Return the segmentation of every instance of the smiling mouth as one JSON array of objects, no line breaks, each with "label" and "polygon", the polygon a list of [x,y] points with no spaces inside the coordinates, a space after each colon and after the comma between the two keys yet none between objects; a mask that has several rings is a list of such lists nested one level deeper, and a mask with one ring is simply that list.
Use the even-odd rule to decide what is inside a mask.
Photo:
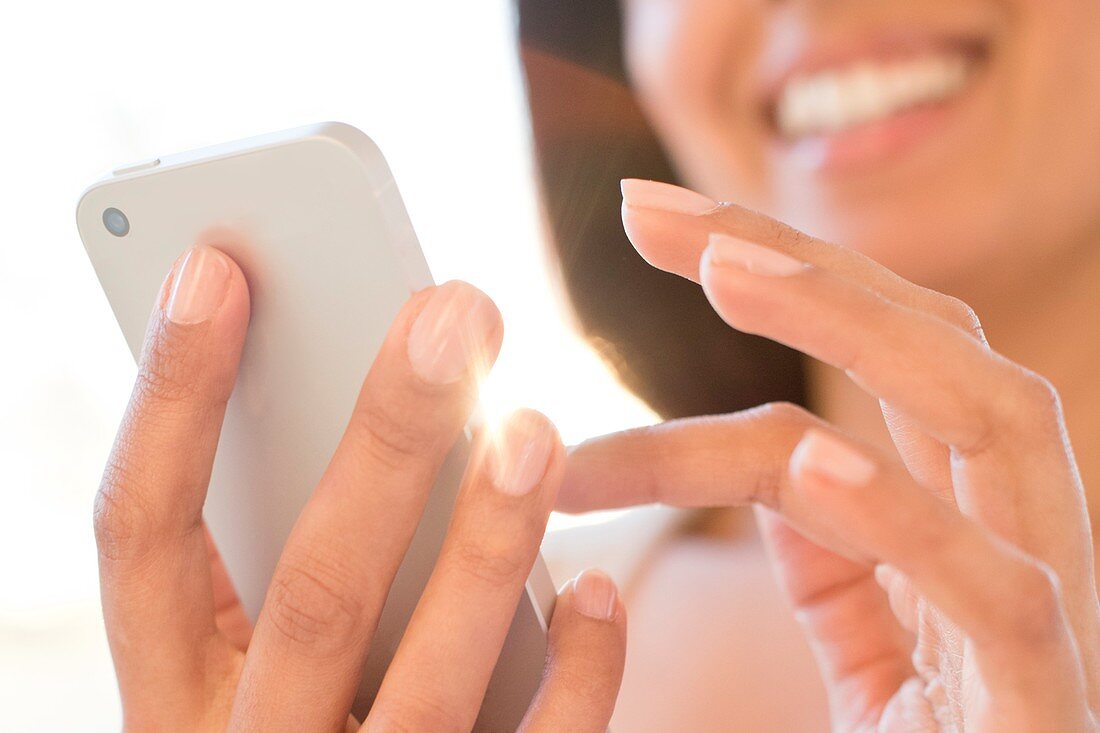
[{"label": "smiling mouth", "polygon": [[835,136],[862,128],[881,125],[911,112],[947,104],[966,90],[985,60],[985,48],[975,43],[956,43],[944,47],[923,49],[903,56],[865,57],[844,63],[790,74],[779,86],[767,105],[767,116],[776,135],[789,143],[801,139]]}]

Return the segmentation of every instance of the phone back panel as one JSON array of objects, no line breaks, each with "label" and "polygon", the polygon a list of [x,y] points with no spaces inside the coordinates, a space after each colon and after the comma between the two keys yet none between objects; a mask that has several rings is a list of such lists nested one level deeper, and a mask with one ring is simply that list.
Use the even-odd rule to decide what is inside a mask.
[{"label": "phone back panel", "polygon": [[[135,359],[139,354],[148,318],[162,283],[177,257],[198,241],[220,246],[241,265],[249,284],[252,314],[235,392],[229,402],[204,514],[248,614],[255,620],[286,538],[339,441],[363,380],[393,318],[411,294],[433,282],[389,169],[379,151],[363,133],[346,125],[328,123],[161,159],[158,164],[111,177],[89,188],[78,205],[77,228]],[[463,439],[445,462],[416,535],[396,579],[373,642],[355,711],[361,718],[370,705],[439,551],[465,465],[467,446]],[[545,653],[545,629],[555,593],[540,558],[529,580],[488,692],[477,731],[515,730],[538,684]],[[123,211],[131,222],[125,237],[109,234],[100,217],[109,206]]]}]

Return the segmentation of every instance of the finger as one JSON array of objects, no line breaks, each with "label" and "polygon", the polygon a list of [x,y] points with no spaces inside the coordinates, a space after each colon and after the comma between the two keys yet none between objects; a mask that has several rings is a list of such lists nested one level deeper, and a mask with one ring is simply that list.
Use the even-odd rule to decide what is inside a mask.
[{"label": "finger", "polygon": [[998,357],[955,328],[940,320],[890,301],[857,284],[752,242],[716,236],[702,259],[701,280],[708,298],[721,317],[737,329],[769,337],[843,370],[873,394],[899,407],[942,442],[958,447],[963,453],[975,452],[990,440],[993,425],[1003,422],[999,409],[1006,388],[1019,392],[1022,370]]},{"label": "finger", "polygon": [[821,421],[803,409],[787,403],[775,403],[723,416],[678,419],[590,439],[570,449],[567,466],[556,508],[561,511],[580,512],[656,503],[685,507],[725,506],[756,501],[770,506],[774,501],[770,498],[786,480],[786,465],[791,451],[808,428]]},{"label": "finger", "polygon": [[208,529],[203,525],[211,574],[211,583],[216,627],[227,640],[237,649],[243,651],[247,648],[252,632],[252,625],[234,587],[215,542]]},{"label": "finger", "polygon": [[365,727],[371,730],[470,730],[474,724],[489,681],[538,550],[561,477],[564,450],[552,423],[534,411],[520,411],[512,416],[496,435],[480,442],[475,460],[458,500],[439,559],[379,691]]},{"label": "finger", "polygon": [[[1024,532],[1017,538],[1024,547],[1049,563],[1063,576],[1079,636],[1090,649],[1100,649],[1100,628],[1096,625],[1094,572],[1083,497],[1070,452],[1065,449],[1064,428],[1048,384],[1024,375],[1024,386],[1006,394],[1025,394],[1023,408],[1009,411],[1022,417],[1016,424],[1039,426],[1047,438],[1036,440],[1033,433],[1020,436],[993,424],[989,433],[1005,436],[1003,453],[991,451],[980,459],[963,462],[953,478],[949,452],[886,399],[882,409],[904,461],[921,483],[938,495],[950,499],[952,486],[959,488],[966,508],[1005,534]],[[972,310],[959,300],[913,285],[857,252],[809,237],[765,216],[734,205],[719,204],[684,189],[650,182],[628,181],[624,183],[623,224],[639,252],[656,266],[698,280],[700,256],[714,233],[725,233],[793,256],[902,308],[950,323],[985,346],[984,334]],[[1061,494],[1054,522],[1034,522],[1027,519],[1046,515],[1048,509],[1031,505],[1044,502],[1050,485]],[[1028,498],[1004,497],[1005,484],[1021,479],[1015,486],[1029,487]],[[1035,460],[1032,452],[1017,451],[1014,446],[1040,444],[1041,459]],[[936,348],[926,347],[925,356],[950,363]],[[1058,526],[1070,526],[1070,542],[1062,541]],[[1100,672],[1092,685],[1100,697]],[[1013,400],[999,400],[995,404],[1012,404]]]},{"label": "finger", "polygon": [[901,626],[891,610],[886,594],[876,583],[872,565],[847,559],[807,539],[779,516],[768,510],[758,509],[757,516],[778,579],[813,650],[829,696],[834,729],[854,730],[867,721],[879,718],[890,699],[904,682],[915,674],[910,658],[914,640]]},{"label": "finger", "polygon": [[[650,427],[633,429],[588,440],[570,451],[556,509],[570,513],[657,503],[681,507],[724,507],[757,504],[781,513],[811,539],[815,539],[815,524],[804,521],[807,507],[789,492],[788,462],[790,454],[808,428],[824,424],[820,419],[799,407],[786,403],[773,403],[749,410],[720,416],[674,420]],[[843,535],[828,537],[832,549],[843,547]]]},{"label": "finger", "polygon": [[[686,189],[661,183],[628,179],[623,182],[623,216],[624,226],[633,244],[646,259],[657,267],[699,282],[700,258],[713,233],[724,233],[789,254],[818,268],[849,280],[904,307],[939,318],[961,329],[983,344],[986,339],[974,311],[960,300],[911,283],[861,253],[811,237],[769,217],[733,204],[719,204]],[[951,484],[949,457],[945,446],[913,427],[904,416],[885,403],[883,411],[892,434],[908,467],[922,481],[949,500]]]},{"label": "finger", "polygon": [[1075,628],[1089,651],[1100,648],[1090,529],[1083,488],[1068,444],[1058,398],[1046,381],[1003,358],[941,320],[888,301],[861,286],[749,242],[717,237],[705,255],[701,272],[705,292],[719,314],[735,328],[769,337],[846,371],[863,387],[908,414],[919,427],[954,448],[954,493],[963,511],[1055,569],[1065,585]]},{"label": "finger", "polygon": [[845,532],[851,543],[872,561],[889,563],[908,576],[920,593],[959,626],[970,642],[982,679],[995,703],[990,708],[1024,718],[990,722],[991,730],[1032,721],[1065,720],[1066,710],[1087,719],[1081,662],[1061,600],[1057,579],[1047,567],[1024,555],[919,487],[901,465],[880,458],[867,449],[820,430],[809,431],[791,458],[792,493],[802,494],[818,508],[817,520]]},{"label": "finger", "polygon": [[632,243],[651,265],[699,282],[700,259],[713,233],[723,233],[773,248],[835,275],[849,279],[899,304],[937,317],[969,333],[977,340],[984,342],[984,334],[975,313],[960,300],[912,283],[859,252],[814,238],[765,215],[731,203],[715,202],[692,191],[664,183],[627,179],[622,182],[624,227]]},{"label": "finger", "polygon": [[105,621],[127,721],[156,720],[201,709],[202,680],[217,634],[201,513],[226,404],[233,387],[249,315],[248,290],[242,273],[228,257],[212,248],[202,246],[181,257],[166,280],[148,326],[136,383],[96,500],[95,525]]},{"label": "finger", "polygon": [[247,730],[333,730],[344,724],[357,689],[371,638],[391,584],[416,527],[439,468],[471,412],[478,379],[499,352],[502,330],[499,312],[486,296],[465,283],[453,282],[418,293],[400,312],[365,380],[347,428],[329,466],[297,522],[284,549],[254,631],[234,710],[234,725]]},{"label": "finger", "polygon": [[[997,480],[964,481],[955,491],[962,506],[997,530],[1053,564],[1049,537],[1033,535],[1016,509],[1022,506],[1050,512],[1053,507],[1066,527],[1073,528],[1074,552],[1084,551],[1085,515],[1081,488],[1064,443],[1064,427],[1054,394],[1043,380],[981,346],[960,331],[938,319],[891,302],[854,283],[752,243],[718,237],[704,256],[702,279],[708,298],[722,317],[736,328],[772,338],[846,371],[861,385],[912,417],[921,428],[955,449],[962,464],[1018,468],[1017,472],[999,470]],[[1021,458],[1020,444],[1029,446],[1026,461]]]},{"label": "finger", "polygon": [[581,733],[605,733],[611,718],[623,675],[626,647],[626,614],[612,580],[599,571],[587,570],[567,586],[558,598],[550,630],[547,664],[542,683],[519,729],[520,733],[555,733],[562,731]]},{"label": "finger", "polygon": [[[794,522],[805,519],[796,499],[787,498],[789,455],[809,427],[823,423],[803,409],[785,404],[775,404],[725,416],[678,420],[592,439],[571,450],[557,508],[567,511],[583,511],[657,502],[679,506],[724,506],[756,503],[782,510]],[[867,562],[854,562],[815,544],[775,518],[762,524],[780,571],[779,576],[815,647],[824,673],[832,680],[871,680],[880,694],[864,701],[848,694],[859,687],[832,688],[839,710],[850,711],[858,705],[879,705],[908,666],[905,642],[872,580]],[[856,620],[853,602],[872,619],[866,628]],[[813,528],[802,521],[799,526],[812,532]],[[842,536],[831,547],[843,547]]]}]

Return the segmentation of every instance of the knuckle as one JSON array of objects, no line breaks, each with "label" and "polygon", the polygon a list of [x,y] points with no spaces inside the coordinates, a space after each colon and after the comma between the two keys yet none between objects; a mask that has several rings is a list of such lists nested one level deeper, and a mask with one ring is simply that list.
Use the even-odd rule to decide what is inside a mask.
[{"label": "knuckle", "polygon": [[174,376],[150,365],[145,365],[138,373],[135,388],[135,397],[145,404],[154,399],[161,404],[183,406],[197,394],[194,386],[178,379]]},{"label": "knuckle", "polygon": [[736,220],[748,214],[751,216],[752,212],[745,208],[735,203],[727,201],[719,201],[716,206],[704,214],[705,217],[710,219],[721,225]]},{"label": "knuckle", "polygon": [[1064,437],[1064,424],[1060,396],[1054,386],[1048,379],[995,355],[999,363],[993,379],[994,389],[976,410],[966,439],[955,446],[961,456],[968,459],[986,452],[993,448],[1015,444],[1020,440],[1034,439],[1035,434]]},{"label": "knuckle", "polygon": [[970,459],[985,453],[1002,440],[1004,427],[998,419],[985,413],[976,415],[972,425],[968,430],[965,441],[961,441],[953,446],[953,450],[961,457],[965,459]]},{"label": "knuckle", "polygon": [[219,358],[205,358],[198,348],[200,335],[171,332],[169,326],[161,323],[147,340],[140,362],[134,393],[134,403],[141,404],[154,401],[160,408],[188,412],[223,405],[229,400],[234,380],[226,377],[224,364]]},{"label": "knuckle", "polygon": [[433,450],[436,446],[436,437],[428,426],[421,424],[415,417],[415,407],[402,401],[391,392],[383,393],[376,389],[368,389],[364,394],[362,407],[356,413],[356,420],[366,447],[372,457],[386,465],[395,468],[403,465],[409,460]]},{"label": "knuckle", "polygon": [[133,506],[120,495],[125,493],[118,486],[104,483],[96,494],[93,510],[93,527],[97,545],[101,557],[108,560],[118,560],[136,535],[136,528],[140,523]]},{"label": "knuckle", "polygon": [[168,403],[188,401],[196,397],[200,391],[197,379],[184,366],[189,345],[186,339],[164,338],[162,333],[153,337],[150,347],[145,351],[138,374],[135,392],[138,397],[151,397]]},{"label": "knuckle", "polygon": [[93,529],[101,559],[112,561],[144,552],[161,532],[156,514],[143,497],[144,492],[140,488],[142,480],[121,455],[122,451],[116,449],[108,463],[93,505]]},{"label": "knuckle", "polygon": [[985,342],[984,330],[977,314],[972,307],[962,300],[953,296],[939,294],[942,299],[942,306],[946,320],[981,342]]},{"label": "knuckle", "polygon": [[786,428],[804,428],[817,423],[817,419],[806,409],[794,403],[782,401],[765,404],[755,409],[760,417]]},{"label": "knuckle", "polygon": [[339,563],[314,553],[289,559],[280,567],[272,581],[265,609],[273,627],[287,640],[297,645],[310,647],[321,653],[341,651],[359,627],[365,605],[356,591],[349,570]]},{"label": "knuckle", "polygon": [[525,577],[527,569],[516,551],[519,543],[514,536],[498,536],[506,533],[492,533],[492,536],[479,537],[475,540],[458,541],[454,549],[456,563],[463,573],[484,585],[491,587],[505,587]]},{"label": "knuckle", "polygon": [[797,252],[801,248],[805,247],[814,241],[813,237],[778,220],[757,214],[766,233],[770,240],[786,246],[782,248]]},{"label": "knuckle", "polygon": [[1057,390],[1051,381],[1033,372],[1025,371],[1020,379],[1020,387],[1018,391],[1024,408],[1029,419],[1034,420],[1048,421],[1052,418],[1056,419],[1060,418],[1062,412],[1060,398]]},{"label": "knuckle", "polygon": [[719,203],[705,215],[719,225],[753,241],[765,242],[769,246],[778,245],[778,249],[796,254],[800,251],[816,242],[815,238],[778,220],[754,210],[732,202],[725,201]]},{"label": "knuckle", "polygon": [[[804,408],[790,402],[773,402],[754,409],[748,412],[755,419],[759,419],[766,423],[771,423],[778,433],[776,444],[783,444],[793,450],[795,444],[805,433],[807,429],[822,422]],[[783,502],[784,489],[788,484],[788,464],[786,460],[763,460],[753,473],[753,485],[750,489],[750,495],[753,501],[763,506],[773,509],[779,509]]]},{"label": "knuckle", "polygon": [[1063,632],[1063,619],[1060,583],[1055,573],[1048,567],[1040,563],[1022,561],[1013,579],[1013,587],[1017,589],[1013,596],[1014,602],[1005,606],[1004,632],[1010,635],[1015,641],[1034,646],[1051,644],[1059,639]]},{"label": "knuckle", "polygon": [[1015,442],[1022,437],[1026,439],[1037,434],[1048,435],[1060,435],[1064,432],[1060,396],[1050,380],[1010,362],[1002,362],[1010,373],[1002,382],[1004,388],[998,390],[991,406],[982,413],[975,429],[975,434],[963,451],[964,455],[971,456],[986,450],[991,446],[1008,440]]}]

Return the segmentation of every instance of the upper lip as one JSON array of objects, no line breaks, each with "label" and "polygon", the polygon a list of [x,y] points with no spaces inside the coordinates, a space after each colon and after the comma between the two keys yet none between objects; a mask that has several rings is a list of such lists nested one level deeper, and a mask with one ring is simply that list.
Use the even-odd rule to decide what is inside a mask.
[{"label": "upper lip", "polygon": [[862,40],[850,40],[800,49],[787,54],[769,64],[762,70],[758,94],[760,108],[769,124],[774,128],[777,105],[785,87],[792,79],[815,74],[829,69],[842,69],[863,60],[882,62],[912,58],[923,53],[948,51],[961,52],[976,60],[984,58],[988,50],[988,43],[976,35],[945,34],[937,35],[909,32],[879,34]]}]

